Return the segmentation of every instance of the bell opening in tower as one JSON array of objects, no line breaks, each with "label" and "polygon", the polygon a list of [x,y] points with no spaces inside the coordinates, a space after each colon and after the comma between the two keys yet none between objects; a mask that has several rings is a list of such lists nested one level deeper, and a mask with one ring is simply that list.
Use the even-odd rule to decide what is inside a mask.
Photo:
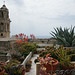
[{"label": "bell opening in tower", "polygon": [[3,36],[3,33],[1,33],[1,36]]}]

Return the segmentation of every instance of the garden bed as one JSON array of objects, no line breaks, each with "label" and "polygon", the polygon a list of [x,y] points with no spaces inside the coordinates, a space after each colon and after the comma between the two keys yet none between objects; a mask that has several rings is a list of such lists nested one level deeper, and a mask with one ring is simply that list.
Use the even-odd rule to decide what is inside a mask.
[{"label": "garden bed", "polygon": [[9,75],[7,74],[11,75],[15,74],[16,75],[25,75],[25,71],[26,71],[25,67],[26,63],[30,60],[32,56],[32,52],[30,52],[27,57],[26,57],[22,63],[22,65],[20,61],[19,63],[19,61],[15,59],[11,59],[8,61],[4,63],[2,62],[0,63],[0,67],[4,69],[5,70],[4,74],[5,74]]},{"label": "garden bed", "polygon": [[[52,64],[50,63],[51,61],[50,59],[47,59],[47,56],[49,58],[51,57],[58,60],[59,61],[59,64],[57,65],[56,70],[62,70],[62,67],[67,67],[67,70],[68,68],[73,69],[75,67],[75,49],[63,48],[63,46],[60,46],[58,49],[55,49],[54,47],[45,47],[46,48],[46,51],[41,51],[39,55],[39,62],[40,62],[40,64],[37,64],[36,70],[37,70],[37,73],[40,71],[40,73],[45,73],[45,70],[47,72],[47,67],[48,67],[49,69],[51,69],[49,66],[46,67],[46,66],[44,66],[44,64],[50,64],[52,66],[52,69],[53,69],[53,67]],[[36,62],[38,62],[37,60],[38,60],[38,58],[37,59],[35,59]],[[65,71],[66,69],[63,68],[63,70]],[[39,75],[38,73],[37,75]],[[41,60],[40,59],[41,58]],[[70,60],[70,59],[72,59]],[[73,67],[71,68],[71,67]],[[40,70],[38,71],[38,70]],[[50,61],[50,62],[49,62]],[[53,61],[52,61],[53,62]],[[43,66],[42,66],[43,65]],[[49,70],[48,70],[49,71]],[[53,73],[53,72],[52,73]]]}]

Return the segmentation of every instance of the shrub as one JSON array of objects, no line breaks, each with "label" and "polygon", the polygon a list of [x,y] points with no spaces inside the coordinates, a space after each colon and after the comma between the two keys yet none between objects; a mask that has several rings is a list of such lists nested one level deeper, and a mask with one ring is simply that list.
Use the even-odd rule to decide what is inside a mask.
[{"label": "shrub", "polygon": [[[50,55],[50,57],[54,58],[58,60],[60,59],[56,56],[56,53],[55,55],[56,49],[52,46],[50,47],[46,47],[46,49]],[[45,56],[44,55],[44,57],[45,57]]]},{"label": "shrub", "polygon": [[39,62],[39,58],[38,58],[34,60],[35,63]]},{"label": "shrub", "polygon": [[30,68],[32,63],[29,61],[26,63],[26,68]]},{"label": "shrub", "polygon": [[70,61],[70,57],[71,56],[67,55],[67,50],[64,50],[62,46],[61,48],[57,49],[56,54],[56,55],[60,60],[61,65],[70,66],[71,65],[70,63],[71,59]]},{"label": "shrub", "polygon": [[29,51],[24,51],[23,54],[25,58],[26,58],[26,57],[29,53]]},{"label": "shrub", "polygon": [[13,67],[19,65],[21,63],[17,60],[11,59],[4,67],[6,72],[10,75],[14,74],[13,73]]},{"label": "shrub", "polygon": [[11,54],[11,58],[14,59],[20,60],[20,58],[22,55],[18,52]]},{"label": "shrub", "polygon": [[[22,53],[20,54],[24,55],[25,58],[30,52],[33,52],[33,54],[36,50],[36,44],[34,43],[30,43],[26,44],[25,42],[21,43],[18,45],[18,43],[15,44],[19,46],[16,48],[16,51]],[[16,47],[16,46],[15,45],[15,47]]]}]

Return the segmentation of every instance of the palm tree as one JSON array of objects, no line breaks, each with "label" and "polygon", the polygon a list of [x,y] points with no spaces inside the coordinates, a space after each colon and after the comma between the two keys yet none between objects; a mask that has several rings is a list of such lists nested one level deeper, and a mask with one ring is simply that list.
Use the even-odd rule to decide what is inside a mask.
[{"label": "palm tree", "polygon": [[58,44],[69,47],[75,46],[75,32],[74,34],[75,25],[74,27],[70,26],[72,27],[68,29],[69,28],[66,28],[62,29],[62,27],[58,28],[54,28],[55,32],[51,31],[51,33],[50,33],[53,37],[54,38],[57,40]]}]

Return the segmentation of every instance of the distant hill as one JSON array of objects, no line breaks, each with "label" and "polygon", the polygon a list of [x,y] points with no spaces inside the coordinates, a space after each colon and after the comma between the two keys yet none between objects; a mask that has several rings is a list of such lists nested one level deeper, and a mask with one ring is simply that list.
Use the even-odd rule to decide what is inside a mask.
[{"label": "distant hill", "polygon": [[[51,38],[51,36],[35,36],[36,39],[47,39]],[[10,37],[14,38],[16,36],[14,35],[10,36]],[[27,37],[32,38],[30,36]]]}]

